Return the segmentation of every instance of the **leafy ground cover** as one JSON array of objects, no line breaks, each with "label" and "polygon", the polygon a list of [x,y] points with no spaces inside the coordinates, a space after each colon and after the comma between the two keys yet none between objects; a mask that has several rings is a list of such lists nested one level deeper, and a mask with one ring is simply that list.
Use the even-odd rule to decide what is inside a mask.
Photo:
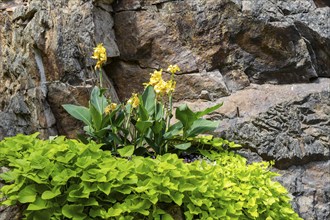
[{"label": "leafy ground cover", "polygon": [[[154,70],[142,94],[134,94],[126,103],[118,104],[105,96],[106,89],[102,88],[102,66],[107,60],[106,49],[100,43],[95,49],[93,56],[97,61],[95,68],[99,73],[99,86],[95,86],[92,90],[88,107],[67,104],[63,106],[71,115],[85,124],[85,135],[80,136],[80,140],[68,139],[62,136],[45,140],[37,139],[38,133],[31,135],[19,135],[0,141],[0,165],[10,168],[7,172],[0,174],[0,180],[6,184],[0,190],[1,205],[21,205],[25,207],[24,218],[29,220],[68,219],[78,220],[99,219],[137,220],[148,219],[177,220],[179,216],[175,216],[165,207],[176,207],[180,218],[190,219],[258,219],[263,220],[300,219],[291,207],[287,191],[278,183],[271,179],[278,174],[269,171],[269,163],[265,162],[247,165],[245,159],[229,150],[242,146],[230,141],[204,134],[212,131],[219,126],[219,122],[208,120],[202,117],[221,107],[222,103],[195,113],[186,105],[182,105],[173,111],[172,98],[176,84],[174,78],[180,67],[170,65],[167,70],[171,77],[167,82],[162,78],[163,70]],[[177,120],[171,123],[173,117]]]},{"label": "leafy ground cover", "polygon": [[25,219],[38,219],[43,220],[54,219],[173,219],[173,217],[162,208],[164,204],[178,205],[186,219],[298,219],[298,215],[292,210],[287,192],[279,183],[271,180],[276,174],[268,170],[269,164],[265,162],[246,165],[246,160],[242,157],[231,152],[226,151],[219,153],[207,151],[208,159],[198,160],[187,164],[175,154],[169,154],[159,155],[153,159],[149,157],[135,156],[124,158],[113,156],[110,151],[100,149],[101,145],[91,141],[88,145],[76,140],[65,139],[65,137],[58,137],[52,140],[40,140],[35,135],[19,135],[8,138],[0,142],[0,166],[10,167],[10,171],[0,175],[0,177],[8,184],[1,188],[1,195],[6,199],[0,204],[5,205],[23,204],[27,206],[24,213]]}]

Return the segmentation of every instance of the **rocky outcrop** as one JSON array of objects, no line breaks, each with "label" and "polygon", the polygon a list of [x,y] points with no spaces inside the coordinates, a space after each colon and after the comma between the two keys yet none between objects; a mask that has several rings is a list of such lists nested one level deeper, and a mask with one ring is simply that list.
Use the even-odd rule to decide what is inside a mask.
[{"label": "rocky outcrop", "polygon": [[221,119],[222,123],[216,134],[242,143],[245,148],[239,152],[248,158],[250,162],[261,160],[274,160],[276,170],[284,175],[278,178],[293,195],[294,207],[304,219],[328,219],[330,215],[327,208],[330,204],[329,192],[330,182],[329,172],[330,142],[330,79],[330,35],[329,18],[330,10],[327,1],[297,0],[293,1],[221,0],[195,0],[173,1],[151,0],[121,0],[114,4],[115,35],[121,55],[109,65],[109,75],[113,80],[119,96],[123,100],[131,96],[131,92],[142,91],[142,83],[148,81],[149,73],[156,69],[165,68],[170,64],[178,64],[181,68],[182,72],[176,76],[178,86],[175,95],[177,105],[184,101],[197,110],[224,101],[224,106],[210,117],[214,119]]},{"label": "rocky outcrop", "polygon": [[[321,76],[330,77],[330,57],[329,20],[330,7],[317,7],[312,0],[282,1],[262,1],[206,0],[167,1],[153,0],[149,1],[135,0],[121,0],[115,6],[115,30],[118,46],[122,56],[111,64],[113,69],[110,74],[115,83],[119,97],[123,99],[129,97],[131,91],[126,88],[148,77],[148,73],[154,69],[165,67],[169,64],[176,63],[181,67],[183,73],[187,74],[191,73],[198,74],[204,71],[211,72],[218,69],[224,78],[231,85],[236,77],[244,79],[238,86],[229,86],[231,91],[244,88],[251,83],[270,83],[275,84],[308,82]],[[135,75],[131,81],[121,81],[125,66],[129,66],[130,71]],[[193,97],[197,97],[202,94],[194,94]],[[188,86],[194,86],[192,81]]]},{"label": "rocky outcrop", "polygon": [[175,97],[176,103],[185,102],[197,110],[224,101],[223,107],[209,117],[216,119],[222,119],[222,123],[216,134],[242,143],[244,147],[239,153],[247,157],[250,162],[261,160],[275,160],[275,170],[283,175],[278,178],[292,194],[294,207],[304,219],[328,219],[330,202],[329,152],[330,116],[330,26],[329,19],[330,9],[328,1],[322,0],[265,1],[261,0],[126,0],[114,1],[112,10],[112,0],[28,0],[0,0],[0,86],[0,133],[0,140],[7,136],[38,131],[46,138],[50,135],[63,134],[73,137],[81,125],[65,113],[61,105],[65,103],[87,104],[89,93],[97,78],[93,68],[94,61],[89,58],[96,43],[103,42],[107,49],[110,60],[103,70],[109,78],[106,82],[110,89],[111,98],[116,99],[116,92],[122,101],[143,89],[142,83],[148,81],[150,72],[161,68],[165,69],[170,64],[178,64],[182,71],[176,76],[177,86]]},{"label": "rocky outcrop", "polygon": [[276,162],[273,169],[283,175],[277,178],[289,191],[292,195],[294,208],[305,219],[328,219],[330,215],[329,207],[330,203],[330,171],[329,167],[330,159],[330,78],[321,78],[314,83],[302,84],[275,85],[265,84],[261,85],[253,84],[228,96],[211,101],[204,100],[184,102],[193,108],[199,110],[223,102],[223,106],[216,112],[212,114],[209,118],[222,120],[215,134],[240,143],[245,147],[237,152],[248,159],[249,163],[263,160]]},{"label": "rocky outcrop", "polygon": [[83,1],[75,0],[71,1],[61,0],[51,1],[37,0],[25,1],[0,1],[0,26],[1,30],[0,37],[0,86],[0,139],[20,133],[28,133],[40,131],[42,137],[65,133],[71,135],[76,134],[77,122],[72,119],[63,111],[61,104],[68,103],[78,103],[86,105],[90,88],[95,84],[95,74],[92,67],[94,63],[90,56],[96,43],[103,42],[108,51],[108,57],[118,56],[119,52],[114,40],[113,21],[111,14],[112,9],[110,5],[111,1]]}]

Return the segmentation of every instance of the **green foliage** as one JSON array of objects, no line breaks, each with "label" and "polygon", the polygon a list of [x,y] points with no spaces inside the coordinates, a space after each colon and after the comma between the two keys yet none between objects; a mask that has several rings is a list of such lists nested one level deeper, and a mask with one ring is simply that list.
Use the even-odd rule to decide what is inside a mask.
[{"label": "green foliage", "polygon": [[107,100],[98,87],[93,88],[90,98],[89,108],[67,104],[63,106],[67,112],[77,119],[85,123],[84,129],[89,140],[94,140],[98,143],[102,143],[105,145],[104,149],[109,149],[115,154],[122,154],[117,150],[129,146],[134,148],[130,155],[126,151],[125,156],[137,155],[144,155],[148,153],[155,154],[161,154],[186,150],[192,146],[190,139],[206,132],[212,131],[218,127],[219,123],[201,118],[205,115],[212,112],[223,105],[219,104],[199,112],[194,112],[185,104],[176,109],[175,116],[178,122],[172,125],[169,123],[172,117],[172,103],[171,105],[172,94],[169,95],[169,102],[165,102],[162,97],[158,97],[153,86],[147,86],[142,94],[137,97],[138,106],[133,106],[132,103],[122,104],[118,105],[115,109],[110,112],[106,113],[106,107],[111,105],[111,101]]},{"label": "green foliage", "polygon": [[[87,145],[80,142],[59,137],[52,140],[43,141],[36,138],[38,134],[28,136],[20,135],[6,139],[0,142],[0,166],[7,166],[11,170],[0,175],[0,177],[9,184],[1,187],[1,192],[5,199],[1,205],[26,204],[25,219],[41,220],[56,219],[162,219],[174,219],[164,208],[164,204],[179,206],[187,219],[296,219],[300,219],[292,209],[285,188],[278,183],[271,180],[276,174],[269,171],[267,163],[256,163],[247,166],[245,159],[238,155],[226,152],[216,153],[209,151],[203,153],[210,158],[206,160],[199,160],[192,163],[185,163],[174,154],[159,155],[154,159],[147,157],[133,156],[129,159],[114,157],[110,151],[104,151],[100,149],[101,145],[92,142]],[[209,145],[214,145],[212,137],[206,137],[196,142],[204,142]],[[128,147],[119,152],[124,156],[129,155],[132,148]]]}]

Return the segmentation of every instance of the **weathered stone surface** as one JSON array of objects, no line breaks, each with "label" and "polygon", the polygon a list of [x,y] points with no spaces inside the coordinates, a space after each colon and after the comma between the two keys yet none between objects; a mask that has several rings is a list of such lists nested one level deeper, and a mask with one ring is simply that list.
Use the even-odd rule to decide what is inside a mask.
[{"label": "weathered stone surface", "polygon": [[225,135],[229,138],[238,140],[246,146],[259,154],[263,159],[276,161],[275,166],[282,169],[287,168],[293,165],[305,164],[312,161],[328,160],[330,156],[330,100],[330,91],[325,91],[308,95],[299,100],[293,100],[289,102],[280,103],[268,109],[266,112],[259,114],[257,118],[231,127],[225,131]]},{"label": "weathered stone surface", "polygon": [[[95,84],[97,77],[93,70],[94,61],[90,57],[96,43],[102,42],[107,49],[109,58],[120,55],[114,37],[113,25],[111,1],[89,1],[69,0],[44,1],[38,0],[24,1],[15,0],[0,2],[0,64],[1,68],[0,75],[0,116],[0,140],[6,136],[10,136],[19,133],[28,133],[40,131],[43,137],[60,133],[72,136],[76,133],[77,121],[66,119],[70,116],[64,112],[61,105],[66,103],[81,104],[86,104],[91,86]],[[111,90],[112,98],[116,100],[115,91]],[[110,81],[105,78],[106,85],[111,85]]]},{"label": "weathered stone surface", "polygon": [[[224,106],[210,117],[214,119],[222,119],[222,124],[216,133],[244,144],[247,148],[239,151],[251,161],[276,160],[276,170],[284,175],[278,178],[293,195],[294,207],[304,219],[329,219],[329,148],[330,119],[329,106],[330,80],[322,77],[330,77],[330,58],[329,3],[325,0],[266,1],[262,0],[116,0],[113,9],[110,4],[113,0],[74,0],[70,1],[60,0],[9,0],[0,2],[0,140],[5,136],[40,131],[43,137],[58,134],[66,134],[72,138],[82,125],[65,113],[61,105],[67,103],[87,105],[89,93],[97,78],[93,70],[94,61],[89,58],[95,43],[103,42],[109,53],[109,57],[114,57],[104,69],[113,82],[105,77],[106,85],[110,85],[110,93],[115,100],[117,91],[120,99],[124,100],[143,89],[142,83],[148,81],[149,73],[161,68],[165,69],[170,64],[178,64],[183,72],[176,76],[177,84],[175,99],[180,102],[184,101],[194,108],[199,109],[224,101]],[[15,211],[0,211],[6,220]]]},{"label": "weathered stone surface", "polygon": [[[115,84],[119,83],[125,70],[120,68],[123,62],[128,62],[132,69],[136,67],[135,74],[142,76],[141,68],[165,68],[168,64],[177,63],[181,68],[183,73],[200,73],[204,71],[210,72],[219,69],[225,78],[232,78],[233,71],[247,77],[240,85],[233,86],[232,91],[243,88],[251,82],[258,83],[272,83],[277,84],[287,83],[308,82],[320,76],[330,76],[330,43],[329,20],[330,7],[317,8],[314,2],[310,0],[284,1],[261,1],[253,0],[249,1],[211,0],[159,1],[123,0],[115,4],[115,31],[119,49],[121,53],[120,59],[113,63],[114,72],[111,76]],[[118,89],[119,97],[126,97],[125,92],[131,92]]]},{"label": "weathered stone surface", "polygon": [[293,196],[293,204],[294,208],[298,211],[303,219],[308,220],[322,219],[323,220],[329,219],[330,215],[330,204],[329,200],[330,196],[330,160],[325,161],[317,162],[312,162],[305,165],[299,166],[293,166],[286,170],[281,170],[273,169],[282,175],[276,179],[283,184]]}]

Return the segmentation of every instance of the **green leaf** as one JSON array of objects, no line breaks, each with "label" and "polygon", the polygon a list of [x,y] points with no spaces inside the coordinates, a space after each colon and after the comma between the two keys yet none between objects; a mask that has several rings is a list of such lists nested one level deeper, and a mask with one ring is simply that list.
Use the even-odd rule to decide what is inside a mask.
[{"label": "green leaf", "polygon": [[212,107],[206,109],[202,111],[196,112],[196,116],[199,118],[212,112],[216,110],[222,106],[223,105],[223,101],[222,103],[216,105]]},{"label": "green leaf", "polygon": [[96,132],[100,130],[102,125],[102,113],[99,113],[97,109],[90,103],[89,102],[89,107],[92,120],[93,128],[94,126],[95,132]]},{"label": "green leaf", "polygon": [[175,192],[175,191],[171,193],[170,196],[175,203],[179,206],[183,205],[182,204],[182,201],[184,197],[184,194],[183,194],[179,192]]},{"label": "green leaf", "polygon": [[100,90],[96,85],[92,90],[90,98],[90,102],[95,108],[99,113],[100,114],[102,115],[104,112],[105,107],[109,104],[108,103],[106,99],[103,94],[102,95]]},{"label": "green leaf", "polygon": [[72,116],[77,119],[84,122],[86,125],[91,126],[92,126],[91,119],[92,121],[91,116],[88,108],[82,106],[78,106],[70,104],[65,104],[61,106]]},{"label": "green leaf", "polygon": [[195,121],[187,132],[187,137],[193,137],[199,135],[197,134],[202,134],[202,133],[215,130],[219,125],[219,122],[217,121],[212,121],[204,119],[199,119]]},{"label": "green leaf", "polygon": [[35,201],[37,193],[35,185],[31,185],[33,184],[27,186],[18,193],[18,201],[21,203],[31,203]]},{"label": "green leaf", "polygon": [[139,105],[138,110],[138,115],[139,119],[143,121],[147,121],[149,118],[149,114],[145,107],[141,105]]},{"label": "green leaf", "polygon": [[144,135],[145,133],[148,129],[149,128],[152,126],[153,122],[151,121],[137,121],[136,125],[136,129],[142,134],[140,135]]},{"label": "green leaf", "polygon": [[170,126],[168,130],[164,135],[163,137],[166,139],[169,139],[174,138],[172,137],[179,135],[182,131],[183,125],[180,121]]},{"label": "green leaf", "polygon": [[83,219],[87,216],[83,213],[84,206],[82,205],[70,205],[66,204],[68,205],[63,206],[62,210],[62,214],[66,217],[76,219]]},{"label": "green leaf", "polygon": [[176,118],[182,123],[183,127],[184,130],[188,130],[197,118],[196,114],[192,111],[191,110],[185,103],[178,108],[176,110]]},{"label": "green leaf", "polygon": [[1,173],[0,176],[0,178],[6,181],[6,182],[10,182],[16,180],[18,177],[18,173],[13,171],[9,171],[5,173]]},{"label": "green leaf", "polygon": [[152,127],[152,131],[156,134],[161,134],[163,130],[164,128],[165,130],[166,123],[165,125],[165,121],[161,120],[162,121],[155,121],[154,125]]},{"label": "green leaf", "polygon": [[153,115],[155,111],[155,105],[156,95],[153,87],[152,86],[148,86],[144,91],[142,95],[142,102],[144,107],[147,111],[149,115]]},{"label": "green leaf", "polygon": [[133,145],[129,145],[127,146],[126,146],[120,149],[118,149],[118,153],[119,153],[121,157],[129,157],[133,155],[135,147]]},{"label": "green leaf", "polygon": [[181,150],[187,150],[190,146],[191,148],[191,144],[189,141],[188,143],[178,144],[179,145],[174,145],[175,148]]},{"label": "green leaf", "polygon": [[52,199],[61,194],[60,188],[56,188],[58,189],[55,189],[51,191],[47,190],[49,191],[44,191],[42,195],[41,194],[41,198],[44,200],[47,200]]},{"label": "green leaf", "polygon": [[158,121],[162,120],[164,117],[164,107],[161,103],[157,103],[156,107],[155,120]]},{"label": "green leaf", "polygon": [[109,217],[111,217],[120,216],[121,214],[124,210],[119,207],[120,208],[115,208],[111,207],[108,211],[107,213]]},{"label": "green leaf", "polygon": [[29,207],[28,205],[27,210],[36,211],[43,210],[49,208],[49,206],[48,206],[46,201],[40,198],[37,198],[36,201],[32,202],[34,203],[29,204]]}]

